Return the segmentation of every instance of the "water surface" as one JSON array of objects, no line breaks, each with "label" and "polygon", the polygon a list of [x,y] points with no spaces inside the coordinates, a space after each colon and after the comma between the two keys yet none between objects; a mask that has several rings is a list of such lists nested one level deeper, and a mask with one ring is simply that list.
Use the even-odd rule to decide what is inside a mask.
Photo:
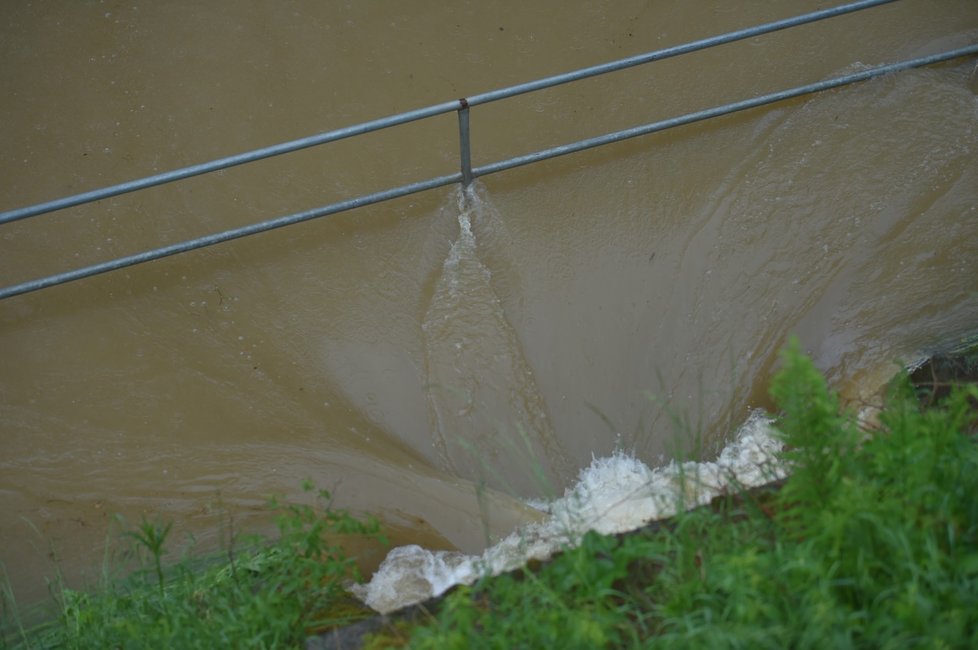
[{"label": "water surface", "polygon": [[[978,319],[978,83],[973,59],[897,75],[492,176],[480,181],[478,202],[462,203],[455,189],[435,191],[0,302],[0,559],[23,601],[41,598],[56,555],[70,585],[97,575],[113,514],[163,516],[211,547],[234,528],[268,527],[261,505],[271,493],[297,494],[305,477],[334,492],[337,504],[383,517],[400,541],[473,552],[534,516],[520,498],[559,494],[591,460],[624,447],[652,466],[681,451],[709,456],[764,397],[777,352],[792,331],[849,399],[869,399],[899,362],[975,330]],[[12,208],[818,8],[817,2],[494,3],[238,2],[5,2],[1,8],[0,206]],[[876,64],[961,46],[978,38],[978,4],[905,0],[881,8],[472,110],[473,157],[478,164]],[[0,279],[6,284],[456,170],[457,126],[449,116],[0,227]]]}]

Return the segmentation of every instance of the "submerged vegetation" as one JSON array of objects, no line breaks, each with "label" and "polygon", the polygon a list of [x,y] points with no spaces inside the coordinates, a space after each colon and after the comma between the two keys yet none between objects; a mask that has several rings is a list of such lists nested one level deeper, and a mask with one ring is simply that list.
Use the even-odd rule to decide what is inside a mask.
[{"label": "submerged vegetation", "polygon": [[[467,648],[728,647],[771,648],[978,647],[978,449],[973,438],[978,422],[978,387],[960,385],[923,408],[906,378],[894,383],[874,430],[861,429],[854,414],[844,413],[811,362],[792,345],[770,390],[780,410],[777,426],[783,436],[793,473],[776,488],[740,491],[636,533],[606,537],[589,532],[579,545],[545,564],[457,588],[409,622],[389,623],[365,642],[367,647]],[[377,526],[328,508],[328,494],[322,492],[320,506],[283,506],[278,541],[228,554],[223,563],[200,571],[161,564],[169,527],[144,522],[130,537],[147,555],[146,569],[123,584],[107,585],[97,594],[62,591],[60,619],[37,630],[17,632],[7,643],[25,647],[102,648],[301,647],[307,635],[365,615],[347,597],[343,582],[356,574],[354,564],[331,539],[343,534],[377,535]]]}]

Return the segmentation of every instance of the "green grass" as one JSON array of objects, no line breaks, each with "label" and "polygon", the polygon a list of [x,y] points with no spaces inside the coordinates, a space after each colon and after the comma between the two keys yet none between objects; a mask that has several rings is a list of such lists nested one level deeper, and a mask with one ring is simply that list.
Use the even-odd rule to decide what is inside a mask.
[{"label": "green grass", "polygon": [[922,411],[906,382],[894,384],[878,431],[860,431],[853,416],[843,413],[814,366],[793,345],[783,354],[783,366],[771,390],[782,414],[778,420],[794,470],[781,489],[735,494],[706,508],[685,513],[655,531],[616,538],[587,534],[582,543],[536,571],[527,570],[458,589],[449,595],[426,625],[395,627],[373,638],[371,647],[454,648],[599,648],[603,647],[732,648],[975,648],[978,642],[978,449],[967,431],[975,425],[978,390],[973,386],[958,388],[940,406]]},{"label": "green grass", "polygon": [[32,630],[17,629],[0,645],[23,648],[103,649],[108,648],[300,648],[308,635],[370,614],[352,599],[343,587],[348,579],[358,578],[354,560],[347,557],[339,543],[347,535],[379,537],[377,522],[360,522],[345,512],[329,508],[330,494],[320,490],[313,505],[272,503],[278,514],[279,537],[271,542],[251,539],[237,549],[229,549],[220,561],[206,563],[187,561],[165,569],[163,558],[171,525],[145,521],[126,534],[145,567],[121,583],[107,583],[91,594],[62,588],[57,598],[61,613],[57,619]]},{"label": "green grass", "polygon": [[[391,625],[367,641],[368,647],[459,648],[978,648],[978,448],[973,437],[978,421],[978,387],[959,386],[938,404],[923,410],[907,381],[894,383],[877,431],[860,430],[853,415],[842,412],[822,377],[794,343],[787,351],[771,390],[780,410],[778,421],[793,471],[778,489],[742,490],[641,532],[615,538],[588,533],[579,545],[545,564],[455,589],[420,623]],[[279,505],[279,539],[227,552],[223,562],[205,567],[163,564],[170,526],[146,520],[127,537],[143,555],[143,569],[124,582],[105,585],[94,594],[62,590],[60,618],[38,629],[13,631],[3,646],[35,648],[301,648],[306,635],[365,616],[342,589],[356,568],[335,540],[344,534],[377,535],[377,523],[362,522],[329,507],[329,494],[321,492],[315,506]],[[0,609],[9,614],[10,594],[0,591]]]}]

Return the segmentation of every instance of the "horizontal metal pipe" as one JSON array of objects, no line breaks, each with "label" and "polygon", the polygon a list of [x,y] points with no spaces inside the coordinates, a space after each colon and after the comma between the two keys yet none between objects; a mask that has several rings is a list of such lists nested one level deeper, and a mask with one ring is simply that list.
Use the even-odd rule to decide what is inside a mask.
[{"label": "horizontal metal pipe", "polygon": [[458,110],[464,107],[487,103],[526,93],[679,55],[857,11],[896,1],[892,0],[861,0],[846,4],[752,27],[583,69],[549,77],[472,96],[466,100],[454,100],[339,129],[182,168],[38,204],[0,212],[0,225],[26,218],[208,173],[395,126]]},{"label": "horizontal metal pipe", "polygon": [[[941,62],[965,56],[978,54],[978,43],[955,50],[872,68],[858,72],[696,112],[512,158],[472,169],[473,178],[487,175],[544,160],[740,111],[877,77],[894,72]],[[110,261],[0,289],[0,299],[6,298],[149,261],[294,224],[399,197],[464,181],[463,173],[459,172],[285,216],[263,222],[198,238]]]},{"label": "horizontal metal pipe", "polygon": [[461,172],[450,175],[438,177],[296,213],[235,229],[224,231],[69,271],[25,282],[0,289],[0,300],[108,272],[256,234],[353,209],[424,191],[462,182]]},{"label": "horizontal metal pipe", "polygon": [[700,111],[611,133],[473,168],[472,173],[473,178],[487,175],[552,158],[712,118],[800,96],[830,89],[899,71],[949,60],[978,53],[978,44],[946,52],[881,66],[846,75]]},{"label": "horizontal metal pipe", "polygon": [[469,106],[475,106],[583,79],[616,71],[761,35],[893,2],[897,0],[862,0],[785,19],[771,22],[723,34],[590,67],[476,95],[467,98]]},{"label": "horizontal metal pipe", "polygon": [[460,100],[443,103],[319,134],[194,165],[115,185],[17,209],[0,212],[0,224],[6,223],[163,184],[280,155],[323,144],[459,110]]}]

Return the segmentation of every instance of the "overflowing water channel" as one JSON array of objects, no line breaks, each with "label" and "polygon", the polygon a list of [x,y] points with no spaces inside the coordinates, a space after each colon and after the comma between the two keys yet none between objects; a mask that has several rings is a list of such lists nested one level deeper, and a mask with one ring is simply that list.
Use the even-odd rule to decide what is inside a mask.
[{"label": "overflowing water channel", "polygon": [[[84,585],[98,574],[118,513],[132,523],[145,516],[174,520],[177,536],[214,548],[234,529],[269,529],[264,500],[272,494],[298,495],[304,478],[333,491],[336,505],[379,516],[395,541],[473,553],[540,515],[524,501],[561,495],[583,468],[621,448],[653,468],[678,454],[712,458],[753,408],[770,406],[765,392],[780,349],[793,332],[848,401],[870,401],[897,366],[978,330],[978,69],[974,59],[907,72],[486,177],[467,196],[448,187],[0,302],[0,560],[19,599],[39,600],[57,565],[70,585]],[[813,1],[416,2],[185,2],[16,0],[0,5],[0,209],[12,208],[819,8]],[[473,160],[479,164],[883,63],[978,41],[978,4],[969,0],[903,0],[883,7],[472,109]],[[457,170],[457,125],[446,116],[0,227],[0,281],[4,285]],[[372,547],[362,551],[368,569],[384,556]]]}]

